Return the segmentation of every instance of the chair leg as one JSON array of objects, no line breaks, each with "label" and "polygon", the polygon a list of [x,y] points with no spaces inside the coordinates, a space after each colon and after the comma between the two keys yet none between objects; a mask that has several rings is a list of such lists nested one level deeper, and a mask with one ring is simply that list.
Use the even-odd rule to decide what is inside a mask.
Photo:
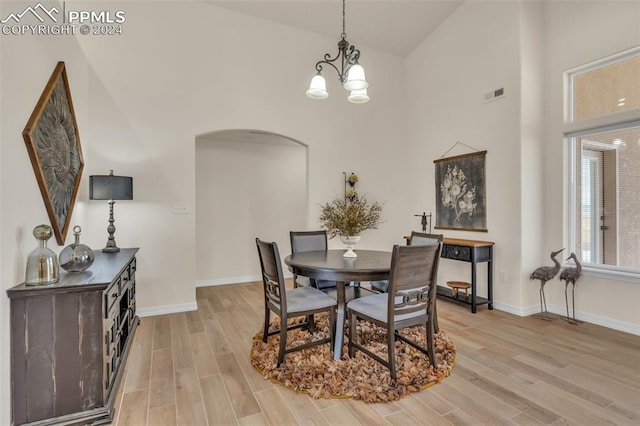
[{"label": "chair leg", "polygon": [[437,303],[435,302],[434,301],[433,318],[434,332],[437,333],[439,332],[438,318],[437,315]]},{"label": "chair leg", "polygon": [[280,323],[280,331],[279,338],[280,336],[279,349],[278,361],[276,367],[280,367],[280,366],[284,361],[285,351],[286,347],[287,325],[287,320],[286,315],[282,315]]},{"label": "chair leg", "polygon": [[435,356],[434,343],[434,325],[432,321],[428,321],[425,328],[427,335],[426,334],[427,348],[428,355],[431,365],[435,368],[437,368],[437,361]]},{"label": "chair leg", "polygon": [[268,335],[270,319],[270,310],[266,305],[265,308],[265,316],[263,334],[263,342],[266,343]]},{"label": "chair leg", "polygon": [[349,357],[353,358],[355,355],[355,347],[352,345],[355,341],[356,337],[357,317],[356,313],[352,311],[349,311],[349,330],[348,349]]},{"label": "chair leg", "polygon": [[307,328],[309,333],[315,333],[316,331],[315,323],[313,314],[307,316]]},{"label": "chair leg", "polygon": [[391,378],[395,381],[397,378],[396,372],[395,355],[395,331],[388,328],[387,333],[388,354],[388,358],[390,374]]}]

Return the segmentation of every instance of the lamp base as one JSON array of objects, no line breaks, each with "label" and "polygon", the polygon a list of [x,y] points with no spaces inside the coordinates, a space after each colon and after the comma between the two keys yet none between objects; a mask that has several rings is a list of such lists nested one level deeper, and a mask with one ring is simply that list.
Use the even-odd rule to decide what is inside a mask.
[{"label": "lamp base", "polygon": [[109,224],[107,228],[108,235],[108,240],[105,247],[103,248],[102,252],[107,253],[115,253],[120,251],[120,249],[116,244],[114,235],[116,230],[114,225],[113,208],[115,201],[110,199],[109,204]]}]

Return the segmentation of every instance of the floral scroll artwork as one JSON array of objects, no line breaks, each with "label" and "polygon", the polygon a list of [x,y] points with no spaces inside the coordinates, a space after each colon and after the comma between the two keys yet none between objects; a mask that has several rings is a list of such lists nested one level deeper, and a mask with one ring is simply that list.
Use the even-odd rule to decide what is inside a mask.
[{"label": "floral scroll artwork", "polygon": [[436,202],[436,222],[435,229],[445,229],[487,232],[486,219],[485,159],[486,150],[474,153],[435,160]]},{"label": "floral scroll artwork", "polygon": [[76,120],[64,63],[59,61],[32,113],[23,131],[23,136],[46,209],[58,244],[64,245],[72,214],[74,204],[77,194],[84,164]]}]

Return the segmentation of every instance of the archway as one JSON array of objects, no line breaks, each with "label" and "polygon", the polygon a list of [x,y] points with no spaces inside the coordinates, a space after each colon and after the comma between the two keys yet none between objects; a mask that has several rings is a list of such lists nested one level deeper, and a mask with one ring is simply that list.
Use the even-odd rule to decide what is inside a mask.
[{"label": "archway", "polygon": [[269,132],[254,130],[233,129],[214,132],[198,136],[196,140],[196,286],[216,285],[260,280],[260,269],[255,244],[255,237],[277,242],[283,257],[290,252],[288,237],[289,230],[306,229],[308,213],[307,146],[288,137]]}]

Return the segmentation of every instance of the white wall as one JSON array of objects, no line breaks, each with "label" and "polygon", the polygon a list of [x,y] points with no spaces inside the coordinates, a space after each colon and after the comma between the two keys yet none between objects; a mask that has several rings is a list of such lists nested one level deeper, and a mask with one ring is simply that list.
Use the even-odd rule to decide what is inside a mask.
[{"label": "white wall", "polygon": [[[564,201],[563,188],[564,168],[562,134],[562,71],[640,44],[640,3],[634,2],[466,2],[406,59],[410,181],[413,194],[423,194],[431,211],[435,209],[432,160],[437,159],[458,141],[487,151],[488,234],[446,231],[447,236],[495,241],[495,264],[494,297],[498,308],[523,315],[539,311],[538,282],[529,280],[528,276],[537,266],[550,264],[549,252],[567,245],[563,233]],[[600,279],[585,275],[576,287],[577,318],[640,334],[640,288],[637,283]],[[564,315],[564,285],[557,280],[546,285],[549,309]],[[468,279],[468,266],[446,261],[442,264],[440,280]],[[485,104],[479,101],[483,91],[505,86],[505,99]],[[413,210],[423,210],[422,205],[415,199],[409,207]],[[507,273],[507,283],[498,279],[500,270]],[[449,155],[471,151],[463,148],[452,151]],[[479,276],[484,280],[484,269]]]},{"label": "white wall", "polygon": [[198,286],[223,284],[261,280],[260,269],[255,242],[256,237],[266,241],[276,241],[282,258],[290,253],[289,230],[307,230],[307,151],[305,146],[284,138],[275,139],[252,135],[252,141],[215,139],[215,134],[198,139],[196,145],[196,278]]},{"label": "white wall", "polygon": [[[563,225],[565,198],[562,187],[567,175],[564,166],[567,153],[562,138],[563,110],[563,72],[570,69],[630,48],[640,44],[640,2],[575,2],[545,2],[544,16],[545,22],[545,45],[544,130],[544,191],[543,206],[544,224],[543,235],[548,251],[567,246]],[[636,283],[606,279],[584,275],[576,285],[576,308],[585,320],[601,323],[624,330],[640,333],[640,285]],[[564,313],[564,285],[558,282],[548,286],[547,302],[560,308]]]},{"label": "white wall", "polygon": [[548,256],[550,248],[546,247],[543,239],[544,217],[541,213],[543,202],[543,178],[544,166],[542,160],[542,151],[544,147],[543,133],[544,125],[543,115],[544,99],[544,25],[543,4],[539,2],[522,2],[520,13],[520,28],[521,118],[521,139],[520,167],[521,187],[520,192],[521,214],[521,256],[522,262],[519,280],[522,294],[519,305],[522,313],[532,312],[531,306],[538,310],[540,281],[529,282],[529,277],[532,271],[546,262],[550,263]]},{"label": "white wall", "polygon": [[[469,2],[464,4],[405,60],[406,73],[409,139],[408,162],[411,175],[409,179],[412,197],[410,207],[412,212],[430,211],[435,213],[434,160],[442,157],[457,141],[480,150],[486,150],[487,233],[455,231],[443,231],[445,236],[451,237],[495,241],[494,291],[496,304],[516,312],[520,305],[520,214],[520,108],[519,5],[512,2]],[[466,263],[446,260],[441,262],[439,278],[441,283],[448,280],[469,280],[470,268]],[[503,99],[484,104],[481,100],[484,92],[503,87],[506,95]],[[486,294],[486,263],[478,267],[479,294]],[[458,146],[446,156],[472,152],[469,148]],[[501,270],[507,271],[508,282],[499,282],[496,273]]]},{"label": "white wall", "polygon": [[[344,90],[329,82],[330,99],[314,103],[303,95],[313,73],[313,65],[326,49],[332,49],[336,41],[256,19],[201,3],[181,2],[179,7],[172,3],[154,3],[153,19],[148,19],[149,9],[145,4],[128,3],[126,8],[129,25],[123,40],[84,37],[81,44],[100,81],[131,128],[123,131],[129,153],[123,156],[135,162],[139,177],[133,184],[145,203],[131,202],[132,216],[146,218],[127,234],[141,248],[139,308],[192,303],[195,278],[195,220],[193,215],[171,215],[171,205],[175,200],[195,205],[195,136],[213,131],[232,128],[256,128],[288,136],[309,144],[309,224],[317,220],[319,204],[341,190],[342,170],[353,169],[361,175],[372,197],[388,202],[384,217],[389,221],[379,232],[363,236],[371,245],[387,246],[390,236],[401,235],[400,226],[394,224],[395,216],[404,213],[403,197],[388,190],[389,186],[399,186],[403,176],[402,162],[405,155],[401,82],[387,76],[397,75],[400,65],[395,58],[362,47],[362,63],[369,68],[372,102],[356,107],[346,101]],[[175,263],[179,268],[142,268],[156,263],[160,265]],[[108,142],[107,138],[96,141],[96,147],[104,147]],[[120,224],[125,221],[126,212],[119,215]],[[88,216],[92,219],[99,217],[92,210]],[[283,54],[283,48],[297,55]],[[153,34],[153,44],[149,44],[149,34]],[[106,168],[106,157],[99,162]],[[158,238],[166,244],[154,243]],[[102,100],[95,99],[97,108]]]}]

